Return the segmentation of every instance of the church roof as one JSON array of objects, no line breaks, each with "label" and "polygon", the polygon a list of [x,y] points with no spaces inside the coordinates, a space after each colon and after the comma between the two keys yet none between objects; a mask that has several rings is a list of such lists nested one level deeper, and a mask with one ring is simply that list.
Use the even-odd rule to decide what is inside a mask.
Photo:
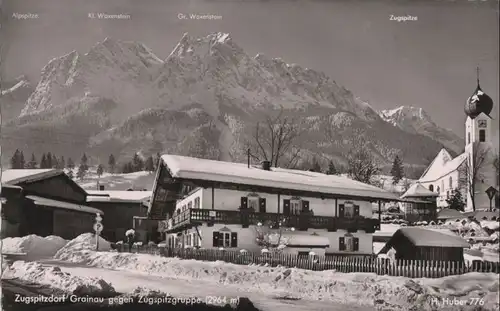
[{"label": "church roof", "polygon": [[419,183],[414,183],[401,197],[402,199],[406,198],[425,197],[435,197],[439,196],[439,194],[435,192],[433,192],[427,189]]},{"label": "church roof", "polygon": [[458,169],[462,163],[466,160],[467,156],[465,152],[454,158],[443,148],[438,154],[420,178],[418,182],[432,182],[437,180]]}]

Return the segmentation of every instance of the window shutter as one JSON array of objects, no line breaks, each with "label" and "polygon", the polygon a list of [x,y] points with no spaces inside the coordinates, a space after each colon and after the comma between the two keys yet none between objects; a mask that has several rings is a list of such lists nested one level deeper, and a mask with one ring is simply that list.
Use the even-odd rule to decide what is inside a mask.
[{"label": "window shutter", "polygon": [[237,232],[231,232],[231,247],[237,247]]},{"label": "window shutter", "polygon": [[307,212],[309,211],[309,201],[307,201],[303,200],[302,203],[302,211]]},{"label": "window shutter", "polygon": [[359,216],[360,214],[360,206],[358,205],[354,205],[354,216]]},{"label": "window shutter", "polygon": [[218,247],[222,241],[221,240],[220,233],[218,232],[213,232],[213,247]]},{"label": "window shutter", "polygon": [[339,250],[341,251],[345,251],[346,249],[345,241],[344,237],[339,237]]},{"label": "window shutter", "polygon": [[358,251],[359,249],[359,238],[355,237],[353,239],[353,251]]},{"label": "window shutter", "polygon": [[344,204],[339,204],[339,217],[344,217]]},{"label": "window shutter", "polygon": [[284,201],[283,199],[283,214],[286,215],[290,215],[290,200],[285,199]]},{"label": "window shutter", "polygon": [[241,202],[240,204],[242,209],[248,208],[248,198],[246,197],[241,197]]},{"label": "window shutter", "polygon": [[259,198],[259,212],[264,213],[266,213],[266,199],[264,198]]}]

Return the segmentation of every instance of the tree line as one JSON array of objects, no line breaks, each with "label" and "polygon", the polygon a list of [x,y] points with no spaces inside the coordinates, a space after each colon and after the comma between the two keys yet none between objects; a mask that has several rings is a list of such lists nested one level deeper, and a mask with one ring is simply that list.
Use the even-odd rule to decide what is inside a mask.
[{"label": "tree line", "polygon": [[[10,165],[11,169],[65,169],[67,175],[71,178],[76,177],[83,180],[88,173],[89,169],[88,158],[84,152],[77,167],[72,157],[66,158],[63,156],[58,157],[54,153],[48,152],[41,155],[40,162],[33,152],[28,162],[26,159],[22,150],[16,149],[16,150],[10,160]],[[138,153],[135,153],[130,160],[119,166],[114,155],[112,153],[108,158],[107,167],[105,167],[101,164],[98,164],[96,173],[100,177],[105,171],[111,173],[129,173],[141,171],[147,171],[152,172],[156,170],[160,155],[158,152],[154,158],[152,154],[144,160]],[[77,169],[75,177],[74,169]]]}]

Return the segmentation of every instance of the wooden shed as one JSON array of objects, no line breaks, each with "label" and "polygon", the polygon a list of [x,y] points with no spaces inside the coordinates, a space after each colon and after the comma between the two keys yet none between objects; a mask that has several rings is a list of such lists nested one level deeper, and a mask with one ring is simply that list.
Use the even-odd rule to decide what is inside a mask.
[{"label": "wooden shed", "polygon": [[445,233],[427,229],[411,227],[398,229],[378,254],[386,254],[392,247],[396,252],[396,260],[422,260],[447,261],[464,262],[464,248],[469,248],[470,246],[464,239],[456,235],[450,231]]}]

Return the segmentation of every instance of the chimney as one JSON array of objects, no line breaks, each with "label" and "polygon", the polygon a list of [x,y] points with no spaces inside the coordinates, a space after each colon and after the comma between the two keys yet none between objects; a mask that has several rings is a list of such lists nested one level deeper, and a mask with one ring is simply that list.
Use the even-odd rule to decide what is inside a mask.
[{"label": "chimney", "polygon": [[261,167],[263,170],[270,171],[271,169],[271,162],[269,161],[262,161],[261,163]]},{"label": "chimney", "polygon": [[99,185],[99,189],[100,191],[104,191],[105,190],[105,186],[103,185]]}]

